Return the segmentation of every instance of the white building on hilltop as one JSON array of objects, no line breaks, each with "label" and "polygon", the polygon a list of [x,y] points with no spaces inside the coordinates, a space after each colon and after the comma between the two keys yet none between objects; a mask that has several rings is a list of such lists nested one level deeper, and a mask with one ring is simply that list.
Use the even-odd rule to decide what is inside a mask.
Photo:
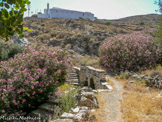
[{"label": "white building on hilltop", "polygon": [[49,2],[47,5],[47,9],[44,9],[44,14],[38,14],[38,18],[60,18],[75,19],[83,18],[85,19],[89,19],[93,21],[94,21],[94,14],[93,14],[89,12],[83,12],[71,10],[69,10],[53,7],[54,8],[49,8]]}]

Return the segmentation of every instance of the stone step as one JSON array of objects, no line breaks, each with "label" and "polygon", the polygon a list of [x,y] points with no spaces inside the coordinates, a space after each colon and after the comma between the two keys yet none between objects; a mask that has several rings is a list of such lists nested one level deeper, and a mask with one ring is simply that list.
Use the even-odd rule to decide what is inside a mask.
[{"label": "stone step", "polygon": [[78,77],[78,75],[69,75],[69,77]]},{"label": "stone step", "polygon": [[78,86],[80,84],[77,82],[73,82],[75,83],[71,83],[71,85],[75,85]]},{"label": "stone step", "polygon": [[69,82],[79,82],[79,80],[77,79],[69,79],[65,81]]},{"label": "stone step", "polygon": [[76,73],[67,73],[71,76],[78,76],[78,74]]},{"label": "stone step", "polygon": [[44,104],[43,104],[40,106],[38,108],[44,111],[54,113],[54,105],[53,105],[46,103]]},{"label": "stone step", "polygon": [[47,102],[47,103],[52,104],[58,105],[60,100],[58,98],[52,97],[48,99]]},{"label": "stone step", "polygon": [[78,79],[78,77],[68,77],[70,78],[66,78],[69,79]]},{"label": "stone step", "polygon": [[49,120],[49,116],[48,116],[40,111],[39,109],[32,111],[29,116],[32,117],[40,117],[40,120],[44,121],[45,120],[47,122]]}]

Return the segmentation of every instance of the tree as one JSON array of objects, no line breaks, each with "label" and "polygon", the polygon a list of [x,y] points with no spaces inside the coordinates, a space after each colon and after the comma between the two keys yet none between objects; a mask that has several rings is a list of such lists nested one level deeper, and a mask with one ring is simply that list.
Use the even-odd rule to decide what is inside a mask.
[{"label": "tree", "polygon": [[22,35],[23,30],[23,26],[22,21],[23,23],[23,18],[24,12],[28,9],[24,8],[31,3],[30,2],[29,0],[0,0],[0,37],[5,38],[6,40],[6,41],[16,33],[20,36],[18,37],[23,37],[23,33]]},{"label": "tree", "polygon": [[157,42],[159,45],[160,49],[162,49],[162,0],[158,0],[157,2],[156,0],[156,4],[158,4],[159,8],[158,12],[159,11],[161,15],[160,21],[158,25],[158,28],[156,34],[157,38]]},{"label": "tree", "polygon": [[155,4],[158,4],[159,8],[158,12],[159,11],[162,15],[162,0],[157,0],[159,1],[155,1]]},{"label": "tree", "polygon": [[36,14],[34,14],[30,17],[35,17],[36,19],[38,15]]}]

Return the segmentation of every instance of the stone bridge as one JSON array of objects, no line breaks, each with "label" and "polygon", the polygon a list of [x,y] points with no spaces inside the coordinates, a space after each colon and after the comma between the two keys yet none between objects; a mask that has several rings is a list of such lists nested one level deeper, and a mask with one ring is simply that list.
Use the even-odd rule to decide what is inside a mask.
[{"label": "stone bridge", "polygon": [[74,67],[74,68],[79,76],[79,82],[81,86],[88,86],[92,88],[93,89],[105,89],[107,88],[106,84],[107,85],[105,77],[106,73],[105,70],[97,69],[94,68],[90,66],[81,66],[80,68],[76,67]]}]

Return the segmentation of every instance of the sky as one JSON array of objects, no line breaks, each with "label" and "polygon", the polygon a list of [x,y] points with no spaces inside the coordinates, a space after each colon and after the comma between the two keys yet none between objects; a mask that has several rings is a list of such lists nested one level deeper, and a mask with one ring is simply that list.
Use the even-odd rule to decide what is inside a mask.
[{"label": "sky", "polygon": [[[158,9],[158,6],[154,4],[155,0],[30,0],[31,4],[30,16],[32,12],[32,14],[34,14],[41,11],[42,12],[44,12],[44,9],[47,8],[47,3],[51,4],[50,5],[50,8],[55,7],[63,8],[65,9],[76,10],[86,12],[90,12],[94,13],[95,17],[99,18],[100,19],[117,19],[126,17],[130,16],[139,15],[152,14],[157,12],[154,11]],[[29,12],[25,12],[25,16],[29,15],[27,13]]]}]

